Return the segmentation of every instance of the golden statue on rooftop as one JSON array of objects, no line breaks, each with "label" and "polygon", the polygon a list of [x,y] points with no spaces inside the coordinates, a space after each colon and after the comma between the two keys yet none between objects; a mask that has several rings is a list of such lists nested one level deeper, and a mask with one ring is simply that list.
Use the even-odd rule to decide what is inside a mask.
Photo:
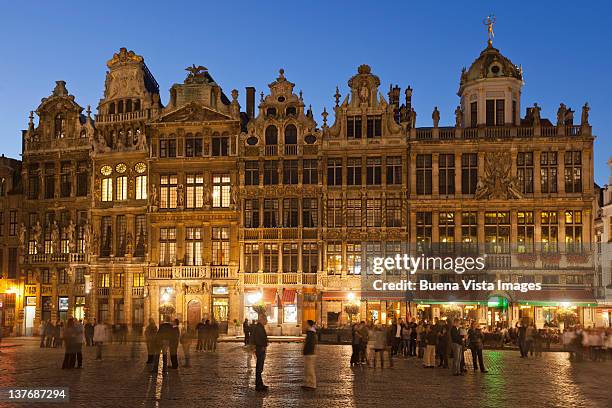
[{"label": "golden statue on rooftop", "polygon": [[495,15],[491,14],[483,20],[483,24],[487,26],[488,28],[488,46],[492,48],[492,43],[494,36],[494,32],[493,27],[496,22],[496,18]]}]

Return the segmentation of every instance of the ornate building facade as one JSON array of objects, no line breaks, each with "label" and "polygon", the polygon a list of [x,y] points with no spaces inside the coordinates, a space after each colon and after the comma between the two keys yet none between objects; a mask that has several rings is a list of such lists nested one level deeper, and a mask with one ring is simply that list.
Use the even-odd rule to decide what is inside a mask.
[{"label": "ornate building facade", "polygon": [[[431,127],[418,127],[409,86],[402,104],[400,87],[391,85],[386,98],[381,92],[381,82],[368,65],[361,65],[348,81],[348,94],[343,98],[337,87],[332,124],[324,109],[321,127],[282,69],[255,107],[255,88],[246,88],[246,112],[241,112],[236,89],[229,99],[204,66],[189,66],[186,80],[171,87],[167,106],[162,104],[158,85],[141,56],[123,48],[109,61],[105,87],[95,120],[76,103],[60,80],[51,96],[42,101],[23,136],[23,162],[6,160],[1,176],[9,182],[2,198],[3,229],[4,325],[19,333],[35,333],[41,320],[86,317],[139,327],[150,317],[172,314],[192,324],[204,318],[216,319],[231,334],[241,320],[255,318],[258,307],[265,307],[274,334],[299,334],[307,318],[331,327],[356,319],[386,321],[394,317],[442,317],[460,314],[490,325],[511,324],[527,316],[540,326],[569,318],[592,325],[598,318],[594,261],[590,247],[594,237],[593,140],[585,104],[579,124],[574,124],[573,111],[561,103],[555,123],[541,117],[538,104],[526,108],[521,117],[522,70],[489,43],[468,69],[462,70],[453,127],[439,126],[441,112],[434,107]],[[451,283],[467,278],[542,284],[542,291],[372,293],[364,287],[364,278],[373,274],[369,257],[399,254],[479,254],[487,257],[487,269],[479,275],[460,277],[452,272],[421,270],[415,277],[437,283]]]}]

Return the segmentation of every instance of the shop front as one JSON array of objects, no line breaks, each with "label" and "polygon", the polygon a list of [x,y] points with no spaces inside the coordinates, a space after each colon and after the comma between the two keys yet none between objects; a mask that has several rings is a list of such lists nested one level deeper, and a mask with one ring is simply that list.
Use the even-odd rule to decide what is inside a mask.
[{"label": "shop front", "polygon": [[228,325],[230,309],[229,292],[228,286],[224,285],[214,285],[212,288],[212,318],[219,324],[219,333],[224,334],[228,333]]}]

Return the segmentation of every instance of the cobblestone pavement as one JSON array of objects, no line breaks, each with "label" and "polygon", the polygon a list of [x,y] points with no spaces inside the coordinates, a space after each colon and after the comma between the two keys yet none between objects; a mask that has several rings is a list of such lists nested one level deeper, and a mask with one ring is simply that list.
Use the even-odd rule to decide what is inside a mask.
[{"label": "cobblestone pavement", "polygon": [[[489,373],[469,372],[464,377],[453,377],[448,369],[425,370],[416,359],[398,359],[393,369],[349,368],[350,346],[322,345],[318,347],[318,388],[314,393],[300,389],[303,372],[300,343],[273,343],[269,348],[264,378],[271,390],[263,395],[254,391],[255,361],[238,343],[221,343],[217,353],[193,353],[192,367],[172,371],[163,379],[152,374],[145,368],[144,344],[107,345],[103,362],[94,361],[95,349],[87,347],[84,352],[84,370],[61,370],[62,349],[40,349],[35,341],[5,339],[4,344],[11,343],[20,346],[0,348],[0,387],[67,386],[70,390],[71,403],[60,406],[88,407],[310,407],[454,407],[609,407],[612,400],[612,361],[601,363],[571,363],[566,354],[557,352],[544,353],[542,357],[523,360],[513,351],[485,351],[485,360]],[[41,405],[33,402],[13,404],[0,402],[0,407],[33,407]]]}]

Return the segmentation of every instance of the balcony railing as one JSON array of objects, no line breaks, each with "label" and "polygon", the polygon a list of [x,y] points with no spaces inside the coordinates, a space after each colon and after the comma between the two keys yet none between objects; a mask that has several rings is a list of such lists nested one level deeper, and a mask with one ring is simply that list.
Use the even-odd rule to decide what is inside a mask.
[{"label": "balcony railing", "polygon": [[148,278],[151,279],[232,279],[237,279],[237,267],[233,265],[201,265],[199,266],[153,266],[148,268]]},{"label": "balcony railing", "polygon": [[279,285],[317,285],[317,273],[303,273],[291,272],[275,273],[259,272],[257,273],[240,273],[240,282],[245,285],[268,285],[272,286]]},{"label": "balcony railing", "polygon": [[110,114],[99,114],[95,115],[95,119],[96,123],[120,122],[134,120],[145,120],[151,118],[150,110],[142,110],[124,113]]},{"label": "balcony railing", "polygon": [[435,139],[448,140],[457,138],[464,139],[491,138],[497,139],[501,138],[528,137],[541,136],[545,137],[568,136],[573,137],[586,135],[591,136],[591,127],[578,125],[556,126],[510,126],[496,126],[465,128],[446,127],[432,128],[418,128],[410,130],[410,138],[417,140],[430,140]]},{"label": "balcony railing", "polygon": [[98,296],[109,296],[110,294],[110,288],[108,287],[99,287],[101,288],[97,288],[97,292]]},{"label": "balcony railing", "polygon": [[290,156],[294,156],[298,155],[298,145],[285,145],[284,148],[284,154]]},{"label": "balcony railing", "polygon": [[33,264],[52,263],[81,263],[85,262],[86,255],[82,253],[58,253],[54,254],[48,253],[40,253],[38,254],[31,254],[27,255],[27,263]]},{"label": "balcony railing", "polygon": [[278,146],[276,145],[266,145],[265,148],[265,156],[274,156],[278,155]]},{"label": "balcony railing", "polygon": [[144,295],[144,287],[133,287],[132,290],[132,296],[135,297],[143,297]]}]

